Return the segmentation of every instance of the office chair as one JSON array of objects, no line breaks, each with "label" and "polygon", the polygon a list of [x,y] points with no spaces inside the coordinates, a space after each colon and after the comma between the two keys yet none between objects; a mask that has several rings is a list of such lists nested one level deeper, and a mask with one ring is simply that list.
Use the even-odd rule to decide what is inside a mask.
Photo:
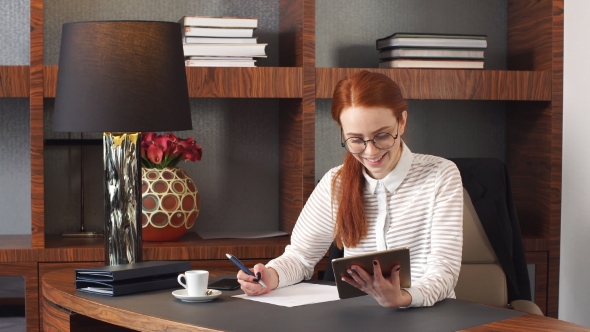
[{"label": "office chair", "polygon": [[463,189],[464,200],[463,223],[463,252],[461,270],[455,290],[456,298],[462,300],[502,307],[510,307],[516,310],[543,315],[541,310],[533,301],[523,300],[513,300],[509,305],[507,279],[489,240],[484,230],[467,191]]},{"label": "office chair", "polygon": [[[501,307],[510,307],[516,310],[543,315],[541,310],[533,301],[523,300],[512,300],[509,305],[507,278],[494,252],[477,214],[467,191],[463,188],[464,203],[463,216],[463,250],[461,270],[455,290],[456,298],[462,300]],[[330,260],[343,256],[343,250],[339,250],[334,243],[330,246],[328,263],[322,280],[334,281],[334,276]]]}]

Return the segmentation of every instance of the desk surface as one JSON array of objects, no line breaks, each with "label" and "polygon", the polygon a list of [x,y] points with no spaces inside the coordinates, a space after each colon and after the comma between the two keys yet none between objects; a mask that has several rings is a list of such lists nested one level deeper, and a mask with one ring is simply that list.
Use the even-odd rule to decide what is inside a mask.
[{"label": "desk surface", "polygon": [[[74,285],[74,272],[72,268],[47,273],[42,280],[43,297],[49,302],[76,313],[112,324],[136,330],[151,331],[174,330],[211,331],[228,330],[268,330],[269,326],[281,324],[281,330],[328,330],[365,330],[372,320],[388,326],[410,327],[414,330],[430,330],[440,331],[443,326],[451,330],[482,331],[516,331],[540,329],[547,331],[590,331],[584,327],[551,318],[529,314],[522,314],[514,311],[454,300],[446,300],[430,308],[399,310],[382,308],[369,296],[357,298],[292,308],[280,307],[230,297],[241,292],[225,292],[217,299],[209,303],[185,303],[176,299],[170,294],[172,290],[165,290],[115,298],[76,292]],[[346,328],[340,328],[333,324],[339,324]]]}]

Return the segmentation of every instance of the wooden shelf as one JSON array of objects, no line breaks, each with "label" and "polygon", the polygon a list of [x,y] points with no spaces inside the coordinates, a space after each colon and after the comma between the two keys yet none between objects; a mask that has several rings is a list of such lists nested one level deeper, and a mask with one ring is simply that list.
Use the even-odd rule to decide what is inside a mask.
[{"label": "wooden shelf", "polygon": [[[187,67],[187,79],[190,98],[302,98],[302,67],[265,67],[243,68],[195,67]],[[44,98],[55,98],[56,89],[58,66],[44,66]]]},{"label": "wooden shelf", "polygon": [[[143,242],[143,260],[226,260],[225,253],[231,253],[243,259],[267,259],[280,256],[289,242],[289,236],[254,239],[202,239],[195,233],[187,233],[177,241],[169,242]],[[45,248],[36,249],[31,247],[31,236],[15,236],[1,235],[0,240],[0,262],[83,262],[104,261],[104,237],[82,238],[65,238],[58,235],[46,235],[45,240]]]},{"label": "wooden shelf", "polygon": [[334,88],[338,81],[357,72],[364,70],[383,73],[391,78],[399,84],[404,98],[419,100],[423,99],[436,100],[493,100],[516,101],[552,101],[552,92],[551,71],[513,71],[491,70],[460,70],[438,69],[388,69],[366,68],[316,68],[316,98],[331,98]]},{"label": "wooden shelf", "polygon": [[29,75],[29,66],[0,66],[0,98],[25,98],[30,96]]}]

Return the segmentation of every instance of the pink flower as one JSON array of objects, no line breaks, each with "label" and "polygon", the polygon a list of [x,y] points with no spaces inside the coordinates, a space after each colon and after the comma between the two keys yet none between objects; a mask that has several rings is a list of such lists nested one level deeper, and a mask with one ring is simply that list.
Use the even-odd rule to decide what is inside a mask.
[{"label": "pink flower", "polygon": [[158,135],[153,132],[142,133],[141,153],[142,157],[142,164],[144,167],[157,168],[174,167],[179,161],[196,161],[201,160],[202,154],[202,147],[195,142],[194,138],[180,139],[172,133],[166,133],[162,135]]}]

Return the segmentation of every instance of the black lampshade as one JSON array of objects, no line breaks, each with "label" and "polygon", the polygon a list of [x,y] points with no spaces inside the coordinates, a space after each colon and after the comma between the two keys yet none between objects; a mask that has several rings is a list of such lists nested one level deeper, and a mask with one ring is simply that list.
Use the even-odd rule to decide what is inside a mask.
[{"label": "black lampshade", "polygon": [[129,132],[190,130],[192,127],[180,24],[169,22],[141,21],[103,21],[99,22],[76,22],[63,24],[53,124],[53,131],[80,132]]}]

